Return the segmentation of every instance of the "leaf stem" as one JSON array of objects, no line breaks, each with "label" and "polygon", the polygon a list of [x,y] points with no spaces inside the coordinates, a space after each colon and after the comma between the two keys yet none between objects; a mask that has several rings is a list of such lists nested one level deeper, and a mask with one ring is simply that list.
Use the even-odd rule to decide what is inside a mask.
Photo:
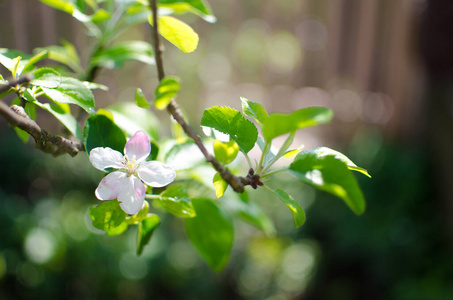
[{"label": "leaf stem", "polygon": [[281,172],[289,170],[287,166],[284,167],[278,168],[271,171],[267,173],[263,173],[265,174],[261,175],[261,178],[264,178],[275,174]]}]

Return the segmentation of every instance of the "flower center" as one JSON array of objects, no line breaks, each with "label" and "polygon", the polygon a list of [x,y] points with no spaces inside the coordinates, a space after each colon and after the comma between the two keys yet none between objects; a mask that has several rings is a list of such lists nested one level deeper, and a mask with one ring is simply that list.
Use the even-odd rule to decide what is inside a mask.
[{"label": "flower center", "polygon": [[139,165],[136,161],[136,156],[134,155],[133,154],[132,159],[128,159],[130,158],[126,155],[125,154],[122,161],[122,165],[126,168],[126,172],[130,175],[134,174],[136,170]]}]

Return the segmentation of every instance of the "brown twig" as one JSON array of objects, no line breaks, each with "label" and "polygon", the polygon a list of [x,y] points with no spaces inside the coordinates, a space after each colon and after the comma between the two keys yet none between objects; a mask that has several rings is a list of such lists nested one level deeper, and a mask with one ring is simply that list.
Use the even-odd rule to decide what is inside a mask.
[{"label": "brown twig", "polygon": [[[57,156],[67,153],[72,156],[77,155],[80,151],[84,151],[84,145],[79,141],[73,141],[58,135],[53,135],[42,129],[40,127],[37,123],[29,118],[22,107],[14,105],[10,108],[4,103],[0,101],[0,114],[11,126],[20,128],[30,134],[35,139],[36,147],[44,152]],[[30,77],[24,77],[16,81],[0,87],[0,94],[7,91],[12,87],[15,87],[30,81]]]},{"label": "brown twig", "polygon": [[[235,176],[210,154],[202,142],[201,139],[195,131],[185,120],[181,113],[178,104],[173,98],[167,107],[168,113],[173,116],[176,122],[178,122],[184,131],[196,144],[204,156],[207,162],[211,164],[220,174],[223,179],[232,187],[234,191],[240,193],[244,192],[244,186],[249,185],[255,188],[260,184],[258,175],[242,177]],[[152,11],[153,22],[152,31],[152,37],[156,64],[159,82],[165,77],[164,68],[163,70],[162,52],[158,31],[157,10],[157,0],[149,0],[150,7]]]}]

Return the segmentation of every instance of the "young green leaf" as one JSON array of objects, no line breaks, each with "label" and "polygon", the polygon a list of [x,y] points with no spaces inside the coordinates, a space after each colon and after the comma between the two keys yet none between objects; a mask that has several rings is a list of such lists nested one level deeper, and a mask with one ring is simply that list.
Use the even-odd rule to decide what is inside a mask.
[{"label": "young green leaf", "polygon": [[155,105],[159,110],[163,110],[166,108],[173,98],[175,98],[178,92],[180,87],[179,82],[179,78],[175,76],[165,76],[160,82],[155,91]]},{"label": "young green leaf", "polygon": [[[158,28],[159,32],[162,36],[181,50],[185,53],[189,53],[194,51],[197,47],[199,39],[198,35],[190,26],[183,22],[173,17],[169,16],[160,16],[158,19]],[[150,14],[149,21],[152,26],[153,25],[152,16]]]},{"label": "young green leaf", "polygon": [[83,141],[88,155],[92,149],[98,147],[108,147],[118,151],[123,152],[126,141],[126,137],[122,130],[110,119],[104,115],[94,115],[87,119],[83,133]]},{"label": "young green leaf", "polygon": [[129,225],[125,222],[127,215],[121,208],[117,200],[111,200],[109,201],[102,201],[99,205],[95,206],[93,205],[90,209],[89,214],[93,222],[93,226],[101,230],[106,231],[108,235],[116,235],[120,234],[126,230]]},{"label": "young green leaf", "polygon": [[165,8],[170,9],[176,14],[192,13],[197,15],[203,18],[207,22],[213,23],[217,20],[213,15],[211,9],[208,4],[208,3],[203,0],[159,0],[159,8]]},{"label": "young green leaf", "polygon": [[149,214],[143,221],[139,223],[137,230],[137,255],[141,255],[145,246],[148,244],[151,238],[154,231],[160,223],[160,219],[157,215],[153,214]]},{"label": "young green leaf", "polygon": [[29,72],[35,68],[35,64],[41,60],[47,58],[48,56],[48,51],[46,50],[42,50],[44,51],[41,51],[29,59],[23,69],[20,73],[22,73]]},{"label": "young green leaf", "polygon": [[186,227],[189,239],[206,262],[216,271],[221,271],[228,261],[233,243],[234,235],[232,220],[209,199],[200,198],[192,200],[197,216],[196,218],[186,219]]},{"label": "young green leaf", "polygon": [[36,49],[37,51],[41,51],[45,50],[48,51],[48,59],[56,61],[61,63],[67,66],[77,73],[82,75],[83,69],[80,64],[80,59],[75,48],[73,44],[65,40],[61,40],[61,46],[54,45]]},{"label": "young green leaf", "polygon": [[278,190],[272,190],[272,191],[281,201],[287,205],[291,212],[293,216],[294,222],[295,227],[297,228],[301,226],[305,223],[306,218],[305,213],[303,209],[295,199],[290,195],[284,191],[280,189],[276,189]]},{"label": "young green leaf", "polygon": [[40,0],[40,1],[49,6],[54,8],[65,12],[72,15],[74,11],[74,4],[69,1],[59,0]]},{"label": "young green leaf", "polygon": [[200,125],[212,128],[221,132],[229,135],[230,139],[235,141],[238,145],[241,151],[247,154],[254,146],[258,136],[257,130],[254,124],[250,121],[244,118],[241,113],[236,110],[229,107],[224,107],[216,106],[205,110]]},{"label": "young green leaf", "polygon": [[216,196],[218,198],[222,197],[226,190],[228,186],[228,184],[226,181],[225,182],[218,171],[214,176],[213,178],[213,182],[215,190]]},{"label": "young green leaf", "polygon": [[333,114],[331,109],[323,107],[308,107],[296,111],[290,114],[276,113],[270,114],[268,118],[263,123],[263,135],[266,141],[269,141],[278,136],[284,134],[300,129],[327,123],[331,120]]},{"label": "young green leaf", "polygon": [[335,157],[335,158],[344,162],[350,170],[353,170],[361,173],[371,178],[371,177],[366,169],[359,167],[354,163],[345,155],[335,150],[331,149],[327,147],[320,147],[312,150],[311,151],[317,155],[319,157],[329,156],[330,155]]},{"label": "young green leaf", "polygon": [[250,101],[245,98],[241,97],[242,106],[242,110],[245,115],[254,119],[261,126],[268,117],[268,115],[264,108],[261,104]]},{"label": "young green leaf", "polygon": [[222,142],[218,140],[215,140],[214,145],[214,150],[215,158],[221,163],[225,165],[231,163],[237,156],[239,150],[239,146],[238,145],[234,140],[227,142]]},{"label": "young green leaf", "polygon": [[146,42],[142,41],[125,41],[113,45],[102,51],[99,51],[93,58],[91,62],[91,66],[100,66],[104,68],[111,69],[116,69],[122,67],[126,61],[135,60],[147,64],[151,65],[155,63],[152,50],[152,45]]},{"label": "young green leaf", "polygon": [[324,156],[319,156],[316,152],[310,151],[302,151],[296,158],[294,162],[290,166],[290,172],[306,183],[316,188],[332,194],[342,199],[355,214],[362,214],[365,210],[365,200],[355,178],[351,173],[346,163],[332,155]]},{"label": "young green leaf", "polygon": [[141,89],[139,88],[136,89],[135,97],[135,101],[136,105],[142,108],[149,108],[150,104],[146,99],[146,98]]},{"label": "young green leaf", "polygon": [[185,218],[192,218],[196,216],[196,213],[192,204],[190,201],[187,189],[184,185],[172,185],[165,190],[160,196],[162,197],[157,200],[167,211],[178,217]]}]

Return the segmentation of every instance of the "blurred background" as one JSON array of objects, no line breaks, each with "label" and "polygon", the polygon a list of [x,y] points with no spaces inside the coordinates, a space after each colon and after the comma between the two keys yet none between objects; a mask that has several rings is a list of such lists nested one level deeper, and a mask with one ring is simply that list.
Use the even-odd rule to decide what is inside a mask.
[{"label": "blurred background", "polygon": [[[334,109],[335,117],[331,124],[300,132],[296,137],[294,147],[304,144],[307,149],[324,145],[343,152],[372,175],[373,179],[357,176],[367,201],[367,212],[358,218],[339,200],[324,193],[318,192],[288,176],[275,177],[270,186],[286,189],[306,209],[307,221],[300,229],[294,229],[292,217],[286,207],[260,189],[250,195],[274,221],[277,234],[271,238],[244,222],[235,222],[235,242],[231,260],[223,272],[216,274],[205,265],[187,240],[183,221],[158,211],[163,221],[143,255],[135,256],[135,228],[118,237],[105,236],[91,226],[87,209],[97,202],[93,193],[102,175],[89,164],[86,154],[53,158],[33,148],[33,143],[23,144],[4,120],[0,121],[1,146],[0,157],[0,299],[97,299],[110,297],[118,299],[453,299],[453,200],[451,196],[453,157],[453,2],[438,0],[209,0],[218,23],[210,24],[191,16],[182,16],[200,35],[199,47],[193,54],[183,54],[167,42],[164,57],[166,73],[181,76],[182,87],[178,101],[197,130],[204,109],[214,105],[227,105],[240,109],[240,96],[262,104],[269,112],[290,111],[309,106],[326,106]],[[33,0],[0,0],[0,47],[18,49],[30,54],[35,47],[58,44],[61,37],[74,43],[83,59],[92,51],[83,27],[69,16]],[[97,108],[132,100],[137,86],[151,99],[156,85],[156,73],[153,67],[130,61],[121,70],[100,72],[97,81],[110,87],[109,91],[95,91]],[[124,40],[139,39],[150,40],[149,27],[139,26],[122,36]],[[51,132],[60,133],[51,116],[44,113],[38,116],[38,123]],[[161,136],[169,135],[169,117],[158,111]]]}]

